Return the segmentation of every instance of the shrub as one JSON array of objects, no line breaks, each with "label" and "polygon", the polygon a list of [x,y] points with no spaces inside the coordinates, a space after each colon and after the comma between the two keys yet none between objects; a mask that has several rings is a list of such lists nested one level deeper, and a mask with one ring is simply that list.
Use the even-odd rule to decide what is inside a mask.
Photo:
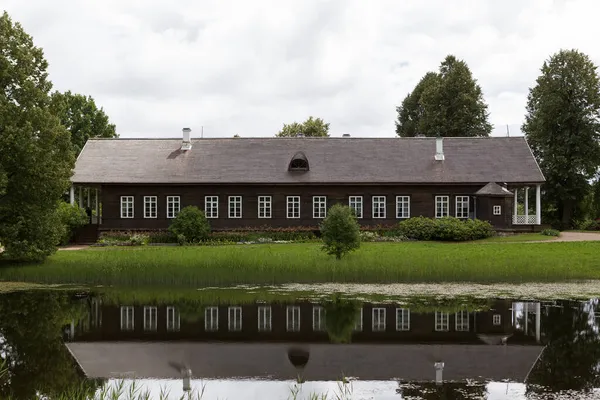
[{"label": "shrub", "polygon": [[139,233],[132,235],[129,239],[129,243],[134,246],[140,246],[147,245],[149,242],[149,236],[144,234]]},{"label": "shrub", "polygon": [[447,241],[465,241],[481,239],[493,236],[494,232],[493,228],[489,222],[480,220],[463,220],[451,217],[435,219],[423,217],[414,217],[399,223],[397,230],[400,235],[412,239],[426,241],[430,240]]},{"label": "shrub", "polygon": [[320,227],[322,239],[324,243],[323,248],[328,254],[336,256],[336,259],[341,259],[342,256],[360,247],[360,228],[353,211],[350,207],[338,204],[336,204],[328,210],[328,215],[322,222]]},{"label": "shrub", "polygon": [[556,237],[560,236],[560,231],[559,231],[555,229],[545,229],[540,232],[542,235],[549,236],[556,236]]},{"label": "shrub", "polygon": [[180,242],[179,235],[183,235],[186,242],[193,243],[198,243],[208,237],[210,233],[210,226],[205,216],[204,212],[195,206],[187,206],[180,211],[169,227],[169,231],[178,238],[178,242]]},{"label": "shrub", "polygon": [[60,200],[57,211],[62,228],[60,240],[60,245],[66,245],[72,240],[77,229],[85,225],[90,221],[84,209],[80,208],[77,204],[72,205]]}]

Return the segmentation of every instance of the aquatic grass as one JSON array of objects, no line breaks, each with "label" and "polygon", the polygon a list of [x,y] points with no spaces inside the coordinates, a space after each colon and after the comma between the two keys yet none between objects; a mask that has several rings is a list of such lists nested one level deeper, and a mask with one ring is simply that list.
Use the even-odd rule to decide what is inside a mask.
[{"label": "aquatic grass", "polygon": [[600,242],[498,243],[464,244],[446,243],[405,242],[401,243],[364,243],[359,250],[340,260],[326,255],[318,244],[309,243],[293,244],[238,245],[214,247],[115,247],[59,252],[42,264],[17,265],[0,267],[0,280],[16,282],[129,286],[178,286],[189,287],[228,286],[240,284],[322,283],[327,282],[351,283],[442,282],[476,282],[481,283],[518,282],[554,282],[595,279],[600,279]]}]

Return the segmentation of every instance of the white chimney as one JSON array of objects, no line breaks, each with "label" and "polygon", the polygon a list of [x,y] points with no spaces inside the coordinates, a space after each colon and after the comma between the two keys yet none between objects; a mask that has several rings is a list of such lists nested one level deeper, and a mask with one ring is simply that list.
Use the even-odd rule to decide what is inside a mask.
[{"label": "white chimney", "polygon": [[438,161],[443,161],[445,158],[443,150],[443,137],[437,137],[436,140],[436,149],[435,160]]},{"label": "white chimney", "polygon": [[183,139],[181,147],[181,150],[190,150],[192,147],[190,139],[191,128],[183,128],[182,131],[183,135]]}]

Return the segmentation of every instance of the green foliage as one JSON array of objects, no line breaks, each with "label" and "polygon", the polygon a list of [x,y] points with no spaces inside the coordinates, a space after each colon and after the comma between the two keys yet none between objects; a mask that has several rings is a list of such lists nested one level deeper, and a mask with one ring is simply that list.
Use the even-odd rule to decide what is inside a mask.
[{"label": "green foliage", "polygon": [[63,229],[62,236],[60,240],[60,245],[66,245],[71,241],[77,229],[85,225],[90,221],[84,209],[80,208],[77,204],[72,205],[63,201],[59,201],[58,209],[57,210]]},{"label": "green foliage", "polygon": [[481,88],[473,77],[471,71],[465,62],[449,54],[440,65],[439,72],[428,72],[397,108],[398,118],[396,124],[396,132],[399,137],[413,137],[419,135],[431,137],[439,136],[450,137],[464,137],[489,136],[492,130],[492,126],[488,121],[487,105],[484,100]]},{"label": "green foliage", "polygon": [[542,236],[543,235],[548,236],[552,236],[556,237],[560,236],[560,231],[555,229],[545,229],[540,232]]},{"label": "green foliage", "polygon": [[16,260],[42,260],[55,251],[63,232],[57,211],[58,201],[69,187],[69,179],[74,164],[69,135],[58,119],[51,113],[49,92],[52,84],[47,78],[47,63],[40,48],[35,47],[31,37],[24,32],[20,24],[13,23],[6,11],[0,18],[0,99],[0,188],[0,242],[6,247],[1,257]]},{"label": "green foliage", "polygon": [[490,237],[495,233],[492,226],[489,222],[475,219],[462,220],[453,217],[449,217],[433,219],[419,216],[421,217],[414,217],[399,223],[398,228],[399,233],[409,238],[418,240],[459,241],[466,241],[482,239]]},{"label": "green foliage", "polygon": [[179,235],[183,235],[184,241],[191,243],[198,243],[207,238],[210,233],[210,226],[208,221],[205,216],[204,212],[195,206],[187,206],[180,211],[169,227],[169,232],[178,237],[179,242]]},{"label": "green foliage", "polygon": [[294,122],[290,124],[284,124],[282,130],[275,136],[280,137],[295,137],[300,134],[306,137],[329,137],[329,123],[325,123],[321,118],[313,118],[311,115],[307,120],[302,123]]},{"label": "green foliage", "polygon": [[114,138],[118,137],[115,130],[115,125],[109,123],[109,119],[102,108],[98,109],[93,98],[89,96],[71,93],[70,91],[63,93],[57,91],[51,94],[51,107],[53,114],[59,118],[61,123],[70,133],[73,150],[76,156],[78,155],[89,138]]},{"label": "green foliage", "polygon": [[544,187],[544,202],[553,206],[557,211],[562,227],[571,226],[578,213],[579,201],[586,196],[590,189],[589,180],[596,174],[600,164],[600,80],[597,72],[597,68],[588,56],[576,50],[561,50],[544,62],[535,86],[531,89],[528,97],[527,112],[522,129],[543,172],[547,181]]},{"label": "green foliage", "polygon": [[360,238],[361,242],[400,242],[409,240],[407,237],[400,235],[393,231],[382,232],[381,236],[378,232],[370,231],[360,231]]},{"label": "green foliage", "polygon": [[335,255],[338,260],[344,255],[359,248],[360,246],[360,228],[353,210],[349,207],[341,204],[335,204],[328,210],[328,214],[321,224],[320,229],[323,242],[323,248],[329,255]]},{"label": "green foliage", "polygon": [[326,319],[325,323],[327,332],[329,336],[330,341],[334,343],[350,343],[354,327],[358,317],[361,305],[356,301],[344,299],[338,294],[336,294],[331,302],[328,302],[324,304]]}]

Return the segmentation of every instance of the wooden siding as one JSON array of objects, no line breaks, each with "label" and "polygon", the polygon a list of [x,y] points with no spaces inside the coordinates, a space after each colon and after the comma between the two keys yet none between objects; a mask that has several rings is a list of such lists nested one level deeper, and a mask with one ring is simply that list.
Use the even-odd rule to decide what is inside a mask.
[{"label": "wooden siding", "polygon": [[[366,226],[395,224],[400,220],[396,218],[396,196],[410,196],[410,216],[435,217],[435,195],[449,195],[449,216],[455,216],[455,196],[466,195],[471,196],[470,213],[475,211],[474,194],[482,185],[416,185],[410,186],[376,185],[369,186],[349,185],[326,186],[316,185],[297,186],[293,185],[117,185],[103,185],[101,190],[102,210],[102,230],[119,229],[166,229],[170,221],[166,216],[166,196],[180,196],[182,208],[193,204],[204,210],[205,196],[219,196],[219,218],[209,220],[213,230],[266,226],[277,227],[311,226],[316,228],[323,219],[313,218],[313,196],[327,196],[327,208],[336,203],[348,204],[349,196],[363,196],[363,218],[359,219],[360,224]],[[134,196],[134,218],[120,218],[120,196]],[[228,218],[228,196],[242,196],[242,218]],[[258,196],[272,196],[272,218],[258,218]],[[372,218],[372,196],[386,196],[386,218]],[[295,219],[287,218],[286,201],[287,196],[300,196],[300,218]],[[144,196],[157,196],[157,218],[144,218]],[[477,203],[477,218],[492,219],[492,207],[496,198],[487,202]],[[497,199],[505,202],[503,213],[507,218],[493,220],[494,225],[506,228],[510,227],[511,200]]]}]

